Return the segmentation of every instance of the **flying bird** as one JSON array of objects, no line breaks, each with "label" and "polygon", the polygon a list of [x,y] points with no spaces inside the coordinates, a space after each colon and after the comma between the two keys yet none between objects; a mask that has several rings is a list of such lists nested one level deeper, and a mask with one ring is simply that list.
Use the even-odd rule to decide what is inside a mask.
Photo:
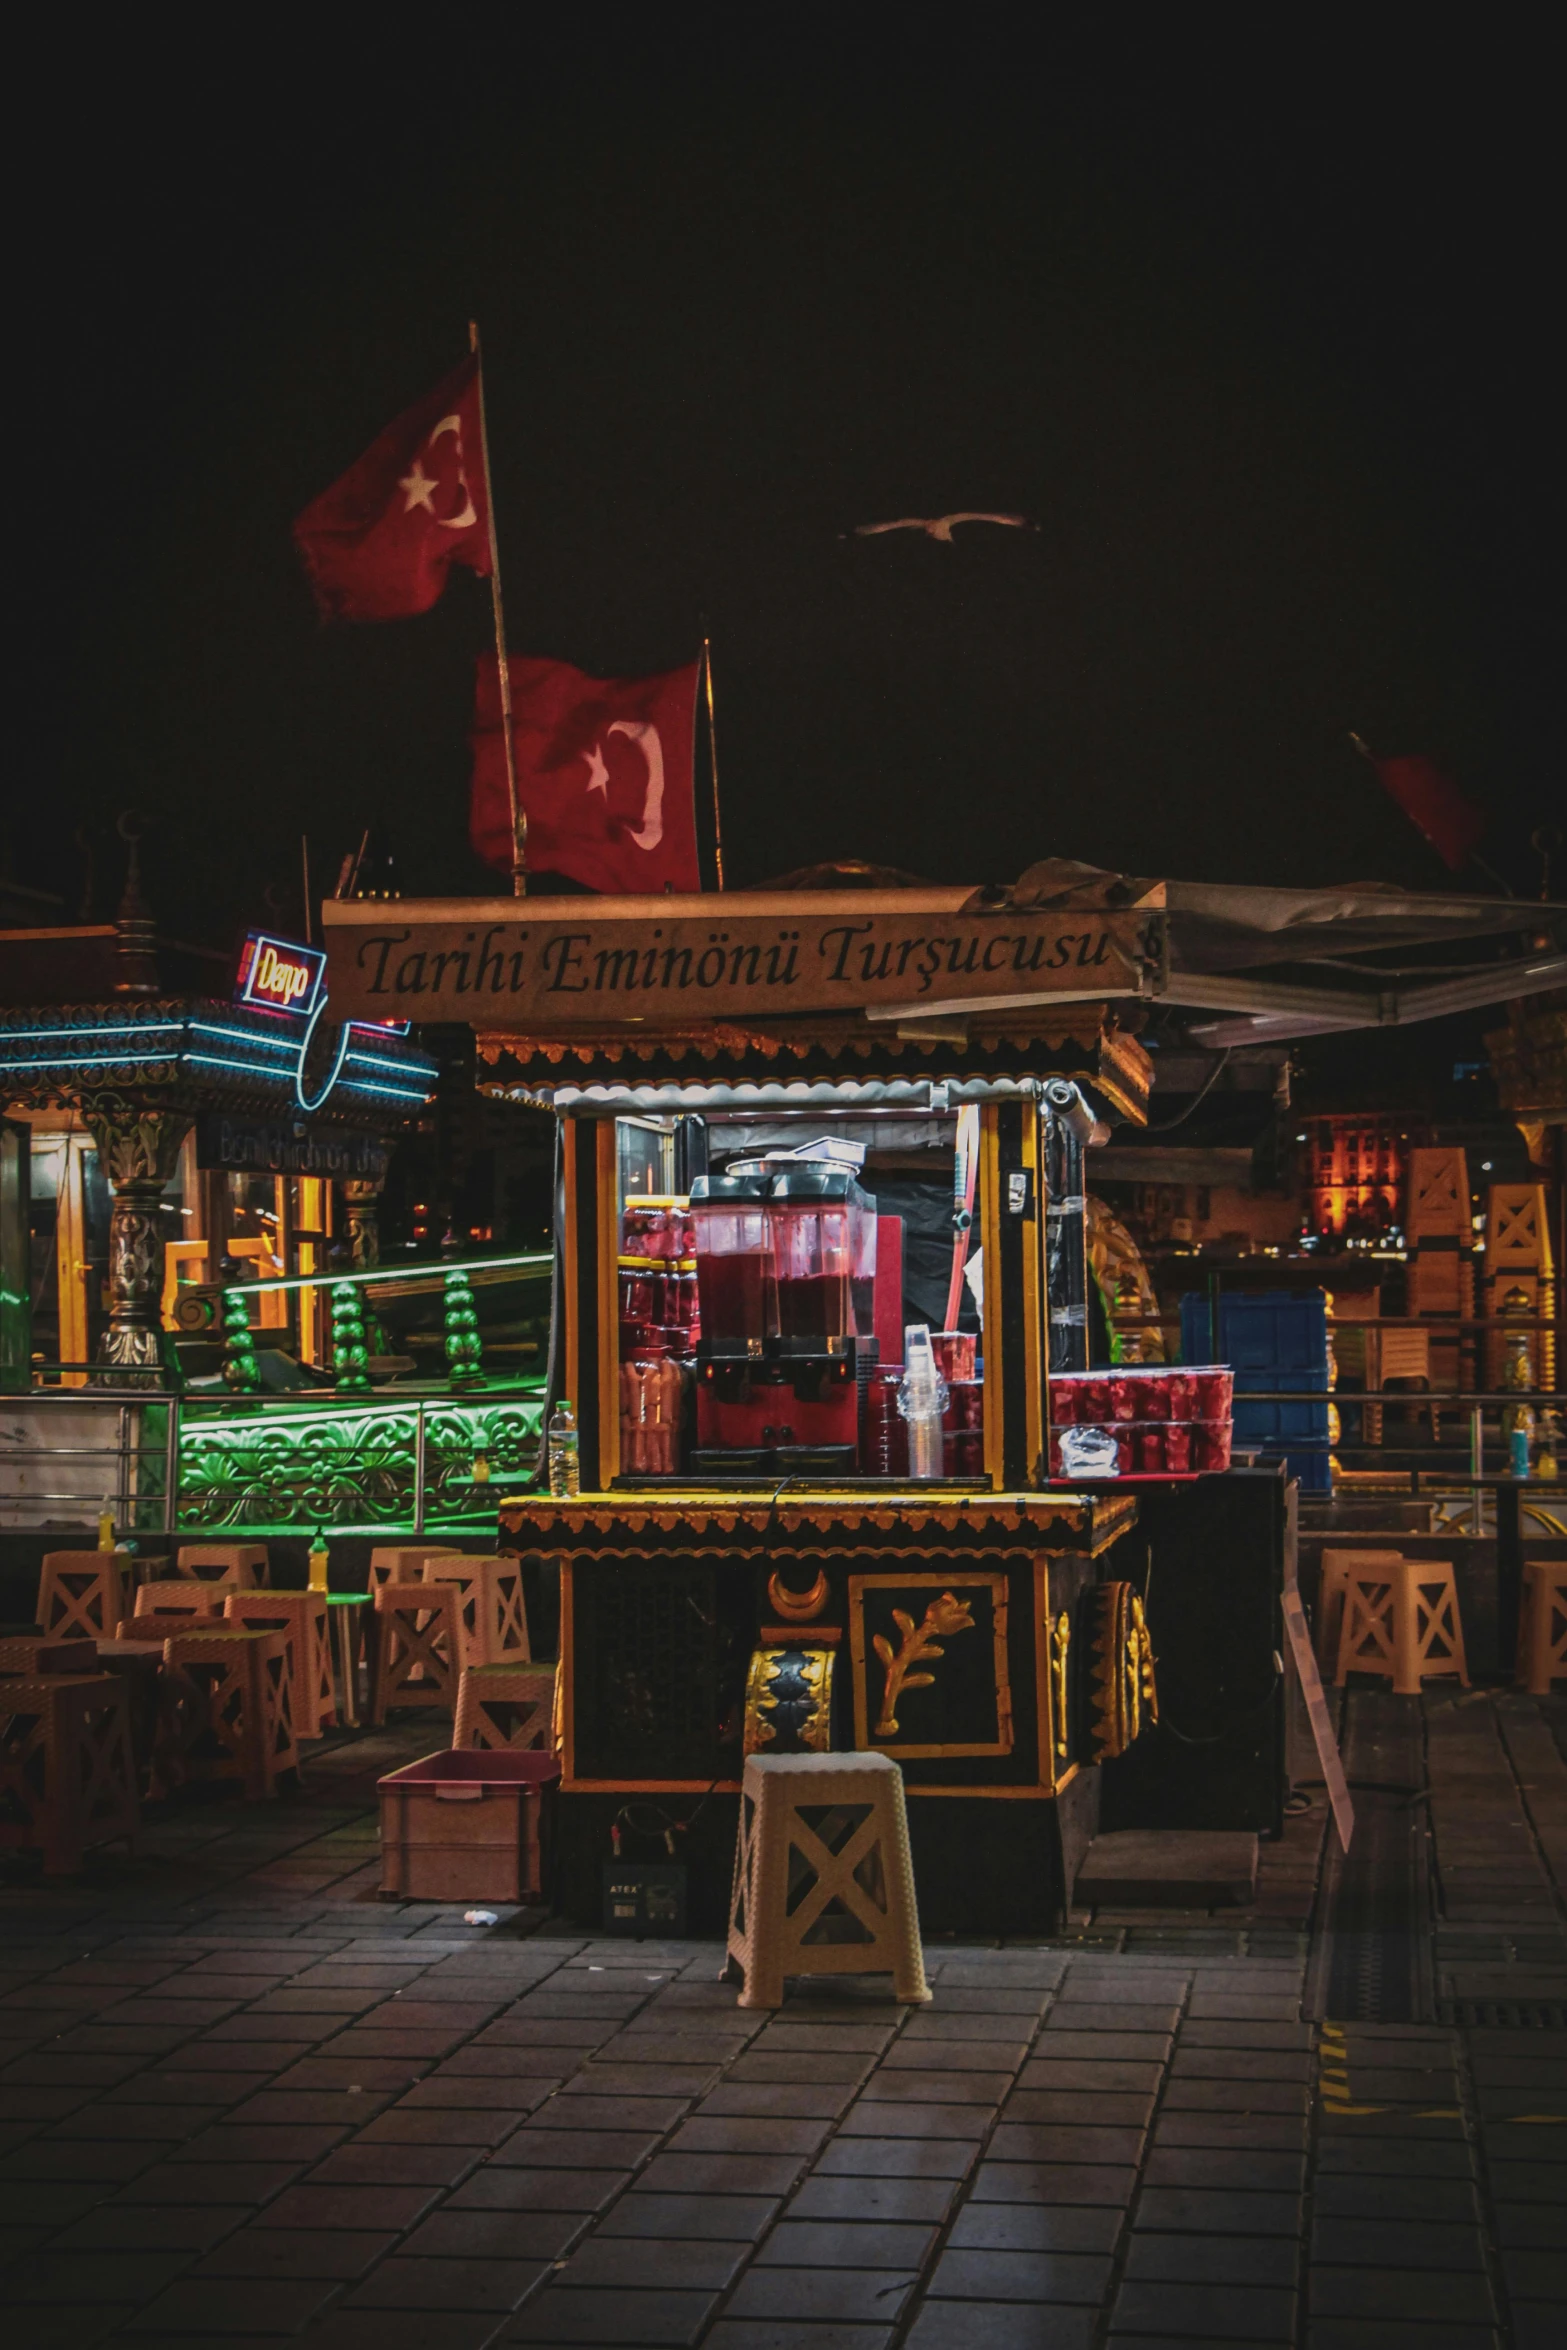
[{"label": "flying bird", "polygon": [[900,530],[920,530],[937,542],[951,543],[954,526],[964,523],[985,522],[1011,527],[1034,528],[1023,516],[1015,514],[978,512],[957,512],[933,519],[909,518],[855,527],[854,536],[872,536]]}]

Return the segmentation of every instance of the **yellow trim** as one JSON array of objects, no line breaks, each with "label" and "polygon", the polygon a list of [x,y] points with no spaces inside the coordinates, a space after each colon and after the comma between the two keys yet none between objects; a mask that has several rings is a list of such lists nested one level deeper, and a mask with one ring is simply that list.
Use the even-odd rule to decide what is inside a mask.
[{"label": "yellow trim", "polygon": [[576,1186],[577,1122],[573,1117],[563,1120],[563,1216],[561,1233],[563,1320],[563,1394],[575,1405],[580,1399],[580,1357],[577,1288]]},{"label": "yellow trim", "polygon": [[607,1118],[596,1122],[595,1190],[598,1250],[597,1255],[599,1484],[607,1488],[620,1473],[618,1257],[619,1223],[617,1121]]},{"label": "yellow trim", "polygon": [[559,1690],[561,1771],[563,1786],[572,1780],[574,1769],[574,1653],[573,1630],[573,1572],[571,1563],[563,1558],[560,1562],[560,1605],[558,1686]]},{"label": "yellow trim", "polygon": [[1024,1345],[1025,1369],[1025,1474],[1032,1483],[1049,1474],[1046,1453],[1046,1368],[1048,1357],[1041,1344],[1045,1321],[1043,1296],[1044,1268],[1041,1240],[1045,1229],[1044,1170],[1039,1144],[1041,1124],[1033,1102],[1023,1103],[1022,1162],[1032,1179],[1034,1216],[1023,1224]]},{"label": "yellow trim", "polygon": [[1038,1745],[1038,1772],[1041,1783],[1054,1787],[1056,1778],[1055,1761],[1054,1684],[1051,1669],[1050,1636],[1051,1614],[1048,1560],[1036,1557],[1033,1576],[1034,1642],[1036,1682],[1036,1729]]},{"label": "yellow trim", "polygon": [[1005,1487],[999,1246],[1000,1229],[998,1104],[988,1103],[981,1106],[978,1188],[984,1276],[982,1322],[982,1343],[984,1374],[984,1469],[997,1493]]}]

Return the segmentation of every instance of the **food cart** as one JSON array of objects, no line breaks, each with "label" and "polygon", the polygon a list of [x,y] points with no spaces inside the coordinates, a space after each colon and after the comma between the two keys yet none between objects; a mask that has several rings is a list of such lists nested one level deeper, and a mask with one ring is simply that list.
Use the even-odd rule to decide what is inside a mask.
[{"label": "food cart", "polygon": [[[1097,1816],[1099,1766],[1136,1736],[1154,1699],[1152,1658],[1135,1589],[1116,1562],[1138,1510],[1136,1474],[1079,1484],[1051,1473],[1049,1377],[1086,1363],[1082,1150],[1115,1119],[1144,1121],[1151,1066],[1131,1031],[1164,952],[1157,887],[1136,905],[987,910],[976,892],[901,888],[705,897],[329,905],[333,997],[353,1015],[471,1020],[484,1090],[551,1110],[559,1121],[554,1397],[569,1397],[579,1426],[581,1492],[523,1491],[501,1500],[502,1535],[528,1560],[536,1602],[559,1590],[557,1899],[572,1918],[603,1918],[607,1870],[637,1928],[723,1929],[745,1752],[876,1748],[903,1768],[925,1930],[1046,1931],[1059,1920]],[[944,1376],[937,1475],[909,1476],[915,1422],[903,1420],[905,1333],[926,1325]]]}]

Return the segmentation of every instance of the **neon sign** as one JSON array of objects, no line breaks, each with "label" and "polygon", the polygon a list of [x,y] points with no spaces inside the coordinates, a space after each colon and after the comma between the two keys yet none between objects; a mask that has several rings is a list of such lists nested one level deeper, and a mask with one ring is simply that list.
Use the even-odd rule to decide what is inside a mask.
[{"label": "neon sign", "polygon": [[240,1004],[255,1005],[308,1017],[317,1009],[322,997],[326,959],[325,951],[252,931],[247,935],[237,975],[234,1001]]}]

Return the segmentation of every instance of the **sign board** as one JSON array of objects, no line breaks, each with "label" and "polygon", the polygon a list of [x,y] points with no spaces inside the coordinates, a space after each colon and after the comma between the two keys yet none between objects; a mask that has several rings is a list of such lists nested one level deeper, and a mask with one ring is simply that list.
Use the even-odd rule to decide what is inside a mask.
[{"label": "sign board", "polygon": [[564,1025],[630,1021],[668,1023],[864,1010],[915,1017],[960,1003],[1028,1004],[1035,997],[1086,1000],[1143,993],[1159,952],[1159,919],[1144,912],[1059,909],[965,913],[963,892],[725,896],[612,900],[574,897],[515,903],[343,901],[325,908],[331,999],[336,1016],[357,1021],[393,1017],[545,1032]]},{"label": "sign board", "polygon": [[372,1135],[355,1131],[310,1128],[301,1121],[249,1119],[211,1111],[199,1113],[196,1124],[197,1164],[200,1169],[375,1182],[383,1182],[389,1157],[389,1146]]},{"label": "sign board", "polygon": [[234,1002],[308,1016],[319,1001],[327,959],[325,951],[254,931],[247,934],[236,979]]}]

